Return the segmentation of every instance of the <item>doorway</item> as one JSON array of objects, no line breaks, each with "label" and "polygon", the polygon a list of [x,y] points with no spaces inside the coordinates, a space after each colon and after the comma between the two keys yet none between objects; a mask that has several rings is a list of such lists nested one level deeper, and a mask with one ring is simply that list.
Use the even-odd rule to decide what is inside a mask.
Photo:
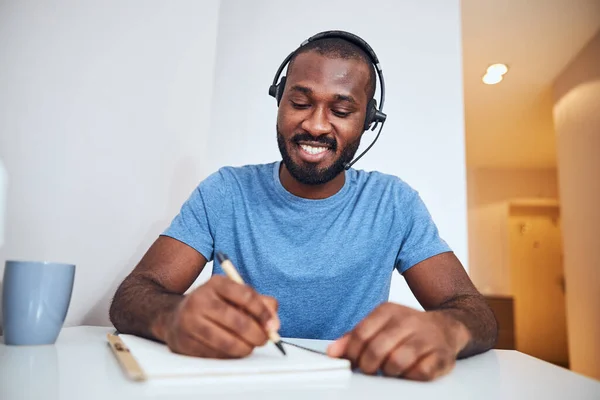
[{"label": "doorway", "polygon": [[568,368],[569,364],[566,321],[565,291],[566,291],[562,258],[562,246],[560,220],[560,212],[558,204],[530,204],[510,203],[509,208],[508,230],[510,278],[514,302],[515,341],[517,350],[552,363]]}]

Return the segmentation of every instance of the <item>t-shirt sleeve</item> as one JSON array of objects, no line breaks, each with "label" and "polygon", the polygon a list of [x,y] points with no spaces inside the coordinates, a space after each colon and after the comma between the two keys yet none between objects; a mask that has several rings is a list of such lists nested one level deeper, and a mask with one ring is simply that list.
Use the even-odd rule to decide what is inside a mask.
[{"label": "t-shirt sleeve", "polygon": [[198,186],[191,194],[181,208],[179,213],[172,221],[170,225],[161,235],[171,237],[190,246],[199,252],[209,261],[213,260],[214,240],[218,227],[219,215],[224,204],[223,200],[226,189],[225,182],[220,171],[214,173],[201,182]]},{"label": "t-shirt sleeve", "polygon": [[414,191],[406,207],[408,214],[400,249],[396,262],[396,267],[400,273],[404,273],[410,268],[420,262],[428,258],[451,250],[447,243],[439,236],[438,230],[426,206],[417,192]]}]

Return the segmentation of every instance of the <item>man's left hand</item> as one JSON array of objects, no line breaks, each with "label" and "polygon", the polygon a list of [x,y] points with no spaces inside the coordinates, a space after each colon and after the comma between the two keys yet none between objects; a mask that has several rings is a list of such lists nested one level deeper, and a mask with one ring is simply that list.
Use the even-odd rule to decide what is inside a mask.
[{"label": "man's left hand", "polygon": [[328,355],[347,359],[366,374],[374,374],[381,370],[385,375],[425,381],[432,380],[451,371],[455,364],[456,357],[470,340],[470,333],[464,325],[442,311],[423,312],[397,304],[387,302],[381,305],[363,320],[351,331],[329,346]]}]

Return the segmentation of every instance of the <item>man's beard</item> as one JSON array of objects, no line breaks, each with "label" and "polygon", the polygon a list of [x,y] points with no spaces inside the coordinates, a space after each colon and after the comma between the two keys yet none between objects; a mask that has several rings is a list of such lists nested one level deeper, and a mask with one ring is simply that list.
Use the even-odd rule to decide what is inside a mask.
[{"label": "man's beard", "polygon": [[[348,144],[343,150],[339,158],[335,160],[333,164],[325,168],[319,168],[314,164],[309,163],[300,165],[292,160],[286,146],[286,142],[284,138],[281,134],[278,127],[276,126],[278,146],[284,163],[287,169],[293,177],[302,184],[311,185],[320,185],[328,182],[332,180],[344,170],[346,164],[352,160],[358,149],[360,144],[360,137],[354,142]],[[337,147],[337,143],[334,139],[321,136],[314,137],[307,133],[298,133],[291,138],[290,142],[298,145],[298,141],[305,141],[325,144],[331,149],[326,151],[336,151]]]}]

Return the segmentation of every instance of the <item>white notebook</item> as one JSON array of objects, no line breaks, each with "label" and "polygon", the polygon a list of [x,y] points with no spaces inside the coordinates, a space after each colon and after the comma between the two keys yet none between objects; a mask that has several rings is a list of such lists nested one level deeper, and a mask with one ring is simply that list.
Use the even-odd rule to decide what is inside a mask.
[{"label": "white notebook", "polygon": [[259,376],[263,378],[268,375],[280,377],[284,374],[302,375],[304,373],[315,373],[347,371],[349,374],[351,370],[349,361],[330,357],[293,346],[285,343],[286,357],[270,341],[264,346],[255,349],[252,354],[245,358],[228,360],[199,358],[177,354],[170,351],[166,345],[132,335],[122,334],[119,337],[144,373],[146,380],[169,378],[183,378],[243,376]]}]

